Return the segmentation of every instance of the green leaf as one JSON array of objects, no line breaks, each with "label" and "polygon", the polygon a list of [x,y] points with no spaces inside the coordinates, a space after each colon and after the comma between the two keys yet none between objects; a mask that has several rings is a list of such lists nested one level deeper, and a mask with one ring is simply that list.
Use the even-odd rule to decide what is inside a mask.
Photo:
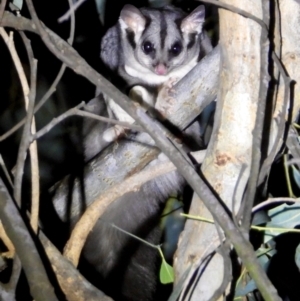
[{"label": "green leaf", "polygon": [[267,212],[263,211],[259,211],[255,213],[252,220],[252,225],[261,225],[266,223],[270,221],[270,219],[268,215],[267,216]]},{"label": "green leaf", "polygon": [[14,10],[12,11],[18,10],[19,12],[22,8],[23,4],[23,0],[14,0],[10,2],[9,5],[10,9]]},{"label": "green leaf", "polygon": [[[296,203],[292,205],[283,204],[272,209],[268,211],[268,214],[271,219],[271,221],[266,224],[267,229],[268,228],[283,228],[281,229],[287,228],[292,229],[298,225],[300,225],[300,203]],[[282,232],[270,229],[265,231],[264,242],[265,243],[282,233],[284,232]]]},{"label": "green leaf", "polygon": [[103,26],[104,23],[105,15],[105,10],[106,0],[95,0],[96,6],[97,11],[101,22]]},{"label": "green leaf", "polygon": [[255,282],[252,278],[243,288],[238,288],[235,293],[235,297],[241,297],[246,295],[251,292],[252,292],[257,289],[257,287]]},{"label": "green leaf", "polygon": [[160,280],[162,284],[174,283],[174,271],[172,266],[170,266],[163,258],[160,270]]}]

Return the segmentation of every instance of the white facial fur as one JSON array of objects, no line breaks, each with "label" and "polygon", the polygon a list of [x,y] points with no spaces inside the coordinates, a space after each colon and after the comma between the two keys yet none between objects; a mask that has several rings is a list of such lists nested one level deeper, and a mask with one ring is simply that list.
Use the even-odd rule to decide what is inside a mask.
[{"label": "white facial fur", "polygon": [[[126,79],[130,84],[130,77],[132,77],[134,82],[155,86],[162,84],[171,78],[176,78],[180,79],[190,71],[196,64],[198,60],[200,51],[200,35],[202,31],[202,25],[204,21],[204,7],[200,6],[189,15],[185,17],[185,15],[182,11],[169,6],[161,10],[149,9],[138,9],[131,5],[126,5],[122,10],[119,21],[122,36],[121,40],[123,52],[123,67],[128,76]],[[161,76],[157,70],[163,71]],[[173,49],[178,50],[176,53]]]}]

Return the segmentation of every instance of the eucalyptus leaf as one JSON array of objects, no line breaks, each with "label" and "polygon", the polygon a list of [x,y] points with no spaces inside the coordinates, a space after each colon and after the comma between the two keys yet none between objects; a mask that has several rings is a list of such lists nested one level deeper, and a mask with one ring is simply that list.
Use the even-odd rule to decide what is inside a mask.
[{"label": "eucalyptus leaf", "polygon": [[179,236],[182,231],[184,227],[185,220],[186,218],[180,215],[183,213],[183,203],[174,197],[170,197],[168,200],[166,205],[162,214],[161,223],[161,227],[164,232],[164,242],[162,246],[164,255],[166,260],[172,260],[174,253],[176,250]]},{"label": "eucalyptus leaf", "polygon": [[162,263],[160,269],[160,280],[162,284],[174,283],[174,271],[172,266],[170,266],[163,258]]},{"label": "eucalyptus leaf", "polygon": [[273,231],[272,228],[277,228],[286,229],[284,228],[292,229],[297,226],[300,225],[300,204],[294,203],[296,204],[291,205],[283,204],[272,209],[268,211],[268,214],[271,220],[271,221],[266,224],[266,228],[270,228],[269,229],[265,231],[264,239],[264,243],[265,243],[272,239],[280,234],[284,233],[283,231],[279,231],[275,229]]},{"label": "eucalyptus leaf", "polygon": [[105,12],[105,8],[106,0],[95,0],[96,6],[97,11],[100,19],[101,23],[104,24]]},{"label": "eucalyptus leaf", "polygon": [[12,0],[9,4],[9,6],[12,11],[17,11],[15,10],[20,11],[22,9],[23,5],[23,0]]},{"label": "eucalyptus leaf", "polygon": [[252,292],[257,289],[257,287],[255,282],[252,278],[243,288],[237,289],[235,294],[235,298],[237,297],[241,297],[246,295],[251,292]]},{"label": "eucalyptus leaf", "polygon": [[271,220],[266,211],[260,210],[261,211],[257,211],[254,215],[252,221],[252,225],[258,225],[265,224],[271,221]]}]

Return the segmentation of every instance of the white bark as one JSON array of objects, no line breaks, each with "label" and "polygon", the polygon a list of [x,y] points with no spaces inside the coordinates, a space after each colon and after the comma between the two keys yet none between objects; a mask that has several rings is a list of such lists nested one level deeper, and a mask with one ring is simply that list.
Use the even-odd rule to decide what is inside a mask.
[{"label": "white bark", "polygon": [[[214,128],[208,149],[206,158],[202,166],[202,172],[214,190],[230,210],[234,209],[234,214],[238,211],[249,175],[251,159],[252,143],[252,132],[255,122],[260,82],[260,48],[261,26],[254,21],[220,8],[219,12],[220,20],[220,41],[221,51],[220,84]],[[198,267],[200,261],[207,252],[216,248],[221,243],[212,224],[191,220],[186,223],[185,229],[182,234],[175,262],[177,281],[189,265],[193,266],[191,273]],[[191,300],[204,301],[208,300],[221,285],[223,277],[224,267],[222,258],[217,254],[207,267],[205,273],[198,283]],[[262,9],[260,1],[253,0],[249,1],[229,0],[223,1],[248,12],[259,18],[262,18]],[[189,214],[208,218],[212,218],[207,209],[195,197]],[[207,278],[212,281],[207,282]]]},{"label": "white bark", "polygon": [[[299,27],[300,19],[300,4],[294,1],[279,0],[279,9],[281,17],[280,23],[281,25],[282,51],[282,55],[281,59],[284,66],[290,78],[296,82],[295,86],[293,104],[292,110],[293,114],[293,121],[297,117],[299,112],[300,106],[300,42],[300,25]],[[278,98],[280,101],[283,97],[283,87],[281,86]]]}]

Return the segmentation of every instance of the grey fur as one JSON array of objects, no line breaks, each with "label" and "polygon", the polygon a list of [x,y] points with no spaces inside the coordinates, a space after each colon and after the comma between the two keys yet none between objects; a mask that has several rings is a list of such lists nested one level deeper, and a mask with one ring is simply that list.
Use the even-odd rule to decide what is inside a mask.
[{"label": "grey fur", "polygon": [[[107,31],[101,43],[101,58],[106,65],[111,69],[117,71],[126,81],[130,86],[135,85],[160,85],[170,78],[181,78],[190,71],[204,54],[200,53],[202,49],[206,53],[211,50],[209,39],[202,29],[205,11],[203,6],[198,7],[188,15],[181,10],[172,6],[167,6],[161,9],[156,9],[144,8],[138,9],[131,5],[125,5],[121,13],[118,23]],[[154,51],[147,55],[143,50],[143,46],[146,41],[153,45]],[[175,43],[179,43],[182,49],[178,55],[174,56],[171,50]],[[155,70],[159,64],[166,69],[166,75],[158,75]],[[133,47],[131,40],[135,43],[135,47]],[[193,47],[188,47],[191,43]]]},{"label": "grey fur", "polygon": [[[96,121],[91,118],[85,118],[83,125],[84,149],[84,157],[85,161],[89,161],[103,150],[108,144],[103,138],[102,133],[111,126],[108,123]],[[108,114],[104,99],[102,94],[99,94],[97,97],[89,101],[86,105],[84,109],[88,112],[100,115],[104,117],[108,117]]]},{"label": "grey fur", "polygon": [[[85,258],[100,275],[99,283],[103,284],[104,290],[116,300],[145,301],[153,299],[156,288],[157,270],[157,251],[119,231],[111,226],[113,224],[154,244],[158,244],[160,239],[161,231],[157,226],[166,198],[173,193],[182,192],[186,181],[175,171],[167,175],[162,176],[143,185],[139,191],[128,193],[110,205],[89,236],[83,253]],[[202,30],[204,19],[204,7],[200,6],[189,15],[171,5],[159,10],[147,8],[138,9],[131,5],[126,5],[121,12],[119,22],[108,30],[102,41],[101,48],[101,58],[106,65],[121,76],[129,86],[137,85],[157,87],[169,79],[174,77],[179,80],[194,67],[198,60],[211,50],[209,39]],[[87,149],[93,144],[97,150],[101,151],[101,143],[92,139],[94,131],[89,123],[85,128],[88,133],[85,144]],[[199,146],[201,144],[199,127],[195,123],[190,129],[189,133]],[[155,52],[148,55],[142,49],[144,41],[148,41],[155,47]],[[137,135],[130,135],[126,138],[145,143],[147,134],[141,133]],[[182,48],[178,55],[170,55],[170,49],[178,40]],[[145,167],[157,164],[167,159],[161,155],[156,159]],[[91,153],[86,154],[86,158],[92,158],[95,154],[92,149]],[[93,106],[100,108],[93,99]],[[158,71],[167,73],[163,75],[157,74]]]}]

